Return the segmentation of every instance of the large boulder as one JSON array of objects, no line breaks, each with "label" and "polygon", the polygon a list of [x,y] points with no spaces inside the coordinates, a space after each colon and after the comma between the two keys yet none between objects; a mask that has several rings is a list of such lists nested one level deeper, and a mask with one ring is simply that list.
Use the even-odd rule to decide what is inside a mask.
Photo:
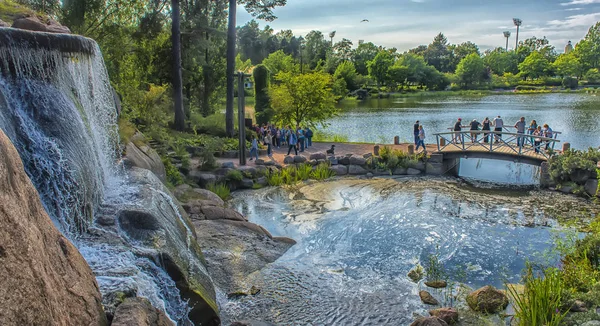
[{"label": "large boulder", "polygon": [[135,298],[129,298],[119,305],[115,312],[115,316],[112,322],[111,326],[175,326],[175,324],[161,311],[153,307],[149,301],[144,298],[137,297]]},{"label": "large boulder", "polygon": [[600,192],[598,192],[598,182],[600,182],[596,179],[590,179],[586,181],[584,188],[587,194],[591,196],[600,195]]},{"label": "large boulder", "polygon": [[570,180],[578,184],[584,184],[591,178],[594,173],[591,171],[584,169],[574,169],[569,176]]},{"label": "large boulder", "polygon": [[57,33],[70,34],[71,32],[68,27],[61,25],[57,22],[51,19],[46,22],[41,21],[37,16],[31,16],[19,18],[14,20],[12,27],[14,28],[32,31],[42,32]]},{"label": "large boulder", "polygon": [[490,314],[497,313],[504,310],[508,305],[509,301],[507,296],[502,292],[498,290],[492,286],[485,286],[471,293],[467,296],[466,300],[470,308],[475,311],[480,312],[486,313]]},{"label": "large boulder", "polygon": [[294,162],[294,158],[295,157],[291,156],[288,155],[284,157],[284,159],[283,163],[287,165],[288,164],[293,164]]},{"label": "large boulder", "polygon": [[206,187],[210,184],[216,183],[218,179],[216,175],[211,173],[201,171],[197,170],[192,170],[187,176],[191,179],[201,187]]},{"label": "large boulder", "polygon": [[174,189],[173,193],[178,200],[182,202],[187,202],[191,200],[199,200],[212,202],[214,206],[224,206],[224,201],[216,194],[208,190],[200,188],[193,188],[186,184],[178,186]]},{"label": "large boulder", "polygon": [[17,152],[2,130],[0,130],[0,277],[0,325],[107,325],[107,320],[101,304],[101,297],[95,277],[87,263],[73,244],[58,231],[43,207],[37,192],[24,170],[24,166]]},{"label": "large boulder", "polygon": [[353,175],[364,175],[368,173],[368,172],[366,169],[359,165],[351,165],[349,166],[348,167],[348,174]]},{"label": "large boulder", "polygon": [[214,287],[204,262],[201,248],[196,241],[196,236],[192,223],[183,209],[172,197],[170,192],[153,173],[148,170],[133,167],[129,172],[129,182],[134,190],[136,201],[119,205],[115,214],[119,223],[121,233],[136,244],[136,252],[145,253],[152,253],[149,257],[157,257],[164,269],[176,283],[182,298],[189,301],[191,309],[188,316],[195,324],[212,325],[217,324],[218,312]]},{"label": "large boulder", "polygon": [[305,156],[301,155],[298,155],[294,156],[294,161],[292,162],[297,163],[303,163],[307,162],[307,158]]},{"label": "large boulder", "polygon": [[232,209],[214,205],[214,202],[208,201],[197,200],[193,200],[181,205],[189,215],[192,220],[221,220],[248,221],[243,215],[236,211]]},{"label": "large boulder", "polygon": [[310,155],[310,160],[323,160],[327,159],[327,157],[326,153],[321,152],[317,152]]},{"label": "large boulder", "polygon": [[330,171],[331,169],[336,175],[341,176],[348,174],[348,167],[344,165],[334,165],[330,167]]},{"label": "large boulder", "polygon": [[166,182],[166,171],[161,159],[157,152],[148,145],[143,135],[137,132],[130,140],[130,141],[126,146],[126,155],[127,163],[131,166],[139,167],[145,169],[152,171],[161,181]]},{"label": "large boulder", "polygon": [[366,164],[366,160],[364,157],[357,155],[352,155],[349,159],[349,164],[352,165],[357,165],[362,166]]},{"label": "large boulder", "polygon": [[437,305],[439,304],[438,300],[433,297],[429,292],[422,290],[420,292],[419,290],[419,295],[422,302],[429,305]]},{"label": "large boulder", "polygon": [[193,220],[198,242],[203,249],[211,276],[218,286],[227,293],[238,291],[244,287],[246,277],[250,274],[261,269],[281,256],[295,243],[292,239],[273,237],[270,233],[260,226],[249,222],[228,220]]},{"label": "large boulder", "polygon": [[448,324],[450,325],[454,324],[458,322],[458,313],[456,309],[452,308],[441,308],[437,309],[429,310],[429,314],[433,317],[436,317],[443,320]]}]

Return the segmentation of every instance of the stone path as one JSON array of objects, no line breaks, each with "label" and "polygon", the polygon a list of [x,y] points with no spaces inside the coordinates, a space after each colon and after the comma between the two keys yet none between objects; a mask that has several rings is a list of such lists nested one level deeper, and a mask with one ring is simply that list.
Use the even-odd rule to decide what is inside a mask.
[{"label": "stone path", "polygon": [[[311,154],[321,152],[325,154],[326,150],[330,149],[332,144],[335,144],[335,155],[337,156],[349,154],[354,154],[361,155],[369,153],[373,153],[374,146],[378,144],[358,143],[333,143],[329,142],[323,143],[319,143],[313,142],[313,146],[308,148],[303,152],[298,151],[298,154],[304,156],[308,159]],[[283,165],[284,158],[287,154],[288,146],[279,148],[274,147],[272,159],[278,164]],[[239,158],[217,158],[217,162],[221,164],[227,162],[232,162],[236,168],[239,164]],[[382,148],[388,146],[394,149],[398,149],[407,152],[409,143],[397,145],[378,145]],[[427,149],[429,153],[437,151],[437,145],[433,144],[428,144]],[[271,160],[265,155],[259,155],[260,158],[266,161]],[[251,161],[247,160],[247,165],[251,166],[255,165],[255,160]],[[294,155],[293,148],[291,154]]]}]

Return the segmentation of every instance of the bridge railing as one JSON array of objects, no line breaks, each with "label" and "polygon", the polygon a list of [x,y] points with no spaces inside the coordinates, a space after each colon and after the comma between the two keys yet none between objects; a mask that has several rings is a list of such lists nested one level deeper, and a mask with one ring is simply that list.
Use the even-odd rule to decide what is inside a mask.
[{"label": "bridge railing", "polygon": [[481,151],[482,149],[489,152],[501,152],[504,154],[535,156],[541,156],[547,159],[550,157],[550,153],[554,152],[556,143],[560,142],[556,136],[550,138],[518,133],[488,130],[466,130],[462,131],[454,131],[439,133],[435,133],[438,151]]}]

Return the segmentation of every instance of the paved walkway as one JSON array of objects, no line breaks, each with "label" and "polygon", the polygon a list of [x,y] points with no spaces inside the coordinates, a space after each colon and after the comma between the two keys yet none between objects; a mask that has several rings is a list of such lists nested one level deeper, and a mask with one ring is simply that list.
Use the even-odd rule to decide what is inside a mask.
[{"label": "paved walkway", "polygon": [[[332,147],[331,145],[335,144],[335,155],[337,156],[349,154],[353,154],[362,155],[368,153],[373,153],[374,146],[379,145],[382,149],[385,145],[394,149],[399,149],[406,152],[409,144],[391,145],[372,144],[362,143],[333,143],[329,142],[325,143],[319,143],[313,142],[313,146],[308,148],[303,152],[298,151],[298,154],[308,157],[313,153],[324,152]],[[287,154],[288,146],[278,148],[274,147],[272,159],[279,164],[283,165],[284,158]],[[222,158],[217,158],[218,163],[233,162],[237,167],[239,164],[239,158],[232,159]],[[437,151],[437,145],[433,144],[428,144],[427,147],[429,153]],[[270,159],[265,155],[261,155],[258,157],[266,161]],[[250,162],[248,158],[247,163],[250,166],[255,165],[254,160]],[[290,155],[294,155],[293,148]]]}]

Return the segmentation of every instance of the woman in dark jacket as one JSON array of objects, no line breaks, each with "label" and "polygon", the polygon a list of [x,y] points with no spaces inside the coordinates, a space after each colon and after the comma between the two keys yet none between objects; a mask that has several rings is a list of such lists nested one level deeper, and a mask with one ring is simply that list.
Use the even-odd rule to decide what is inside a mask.
[{"label": "woman in dark jacket", "polygon": [[[488,117],[486,117],[482,123],[482,131],[490,131],[490,121]],[[489,133],[484,133],[484,142],[487,143],[488,143],[489,135]]]}]

